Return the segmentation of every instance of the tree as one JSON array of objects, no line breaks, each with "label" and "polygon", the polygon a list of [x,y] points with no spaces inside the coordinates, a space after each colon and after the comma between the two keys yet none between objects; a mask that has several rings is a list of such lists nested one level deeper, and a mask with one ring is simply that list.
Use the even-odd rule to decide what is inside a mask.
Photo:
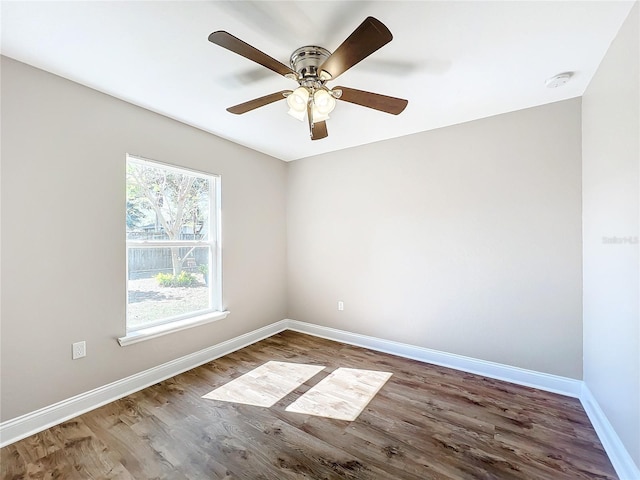
[{"label": "tree", "polygon": [[[135,218],[138,227],[142,218],[148,221],[154,221],[156,233],[160,231],[170,240],[181,240],[184,228],[191,226],[195,240],[208,219],[209,183],[206,179],[190,175],[178,173],[171,170],[137,163],[130,162],[127,166],[127,220]],[[184,260],[188,257],[195,247],[191,248],[184,256],[180,256],[180,247],[172,246],[171,251],[173,276],[178,276],[183,268]]]},{"label": "tree", "polygon": [[144,213],[139,206],[139,202],[136,202],[134,198],[133,200],[127,199],[126,224],[128,229],[134,229],[137,227],[139,227],[144,218]]}]

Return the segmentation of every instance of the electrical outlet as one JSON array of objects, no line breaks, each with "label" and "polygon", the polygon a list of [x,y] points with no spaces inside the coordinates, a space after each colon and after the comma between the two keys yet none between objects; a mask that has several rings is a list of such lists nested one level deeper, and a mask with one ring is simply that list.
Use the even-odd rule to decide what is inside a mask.
[{"label": "electrical outlet", "polygon": [[339,311],[343,311],[344,309],[344,305],[343,301],[338,301],[338,309]]},{"label": "electrical outlet", "polygon": [[82,341],[80,342],[73,343],[72,348],[72,359],[78,359],[86,356],[86,341]]}]

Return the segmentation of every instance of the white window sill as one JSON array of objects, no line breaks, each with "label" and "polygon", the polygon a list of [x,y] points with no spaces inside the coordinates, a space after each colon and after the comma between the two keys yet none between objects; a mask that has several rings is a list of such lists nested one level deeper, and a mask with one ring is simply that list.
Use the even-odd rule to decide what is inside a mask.
[{"label": "white window sill", "polygon": [[182,330],[202,325],[226,318],[230,312],[228,311],[222,311],[220,312],[214,312],[169,323],[155,326],[130,332],[123,337],[118,338],[118,342],[122,347],[168,334]]}]

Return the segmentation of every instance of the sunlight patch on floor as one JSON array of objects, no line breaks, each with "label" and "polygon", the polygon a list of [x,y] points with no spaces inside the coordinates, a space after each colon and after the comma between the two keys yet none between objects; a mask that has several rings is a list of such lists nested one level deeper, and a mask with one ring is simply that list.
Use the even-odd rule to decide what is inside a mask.
[{"label": "sunlight patch on floor", "polygon": [[374,371],[348,368],[338,368],[286,408],[286,411],[351,421],[355,420],[391,376],[389,372]]},{"label": "sunlight patch on floor", "polygon": [[[338,368],[310,389],[287,407],[286,412],[298,413],[350,421],[354,421],[393,374],[388,372],[346,368]],[[203,396],[202,398],[265,407],[270,407],[327,367],[324,366],[270,361],[262,365]]]},{"label": "sunlight patch on floor", "polygon": [[324,366],[302,364],[274,361],[270,361],[203,396],[202,398],[246,404],[264,407],[270,407],[325,368]]}]

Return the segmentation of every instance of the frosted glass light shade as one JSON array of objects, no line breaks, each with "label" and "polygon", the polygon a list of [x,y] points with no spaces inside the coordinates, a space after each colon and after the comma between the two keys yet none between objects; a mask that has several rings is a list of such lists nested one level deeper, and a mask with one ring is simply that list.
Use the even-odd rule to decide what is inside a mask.
[{"label": "frosted glass light shade", "polygon": [[304,87],[297,87],[287,98],[287,102],[290,108],[291,109],[297,111],[305,111],[307,107],[307,103],[309,98],[309,91]]},{"label": "frosted glass light shade", "polygon": [[292,108],[290,108],[287,113],[293,117],[301,121],[303,121],[306,113],[306,110],[295,110]]},{"label": "frosted glass light shade", "polygon": [[335,107],[336,102],[333,96],[325,90],[317,90],[314,94],[313,102],[315,107],[319,113],[323,115],[327,115],[332,112]]},{"label": "frosted glass light shade", "polygon": [[287,103],[289,107],[288,114],[301,121],[303,121],[307,109],[307,105],[309,100],[309,92],[307,88],[300,86],[293,91],[287,98]]},{"label": "frosted glass light shade", "polygon": [[312,113],[313,123],[324,121],[328,119],[329,119],[329,115],[325,113],[323,113],[314,105],[312,108]]}]

